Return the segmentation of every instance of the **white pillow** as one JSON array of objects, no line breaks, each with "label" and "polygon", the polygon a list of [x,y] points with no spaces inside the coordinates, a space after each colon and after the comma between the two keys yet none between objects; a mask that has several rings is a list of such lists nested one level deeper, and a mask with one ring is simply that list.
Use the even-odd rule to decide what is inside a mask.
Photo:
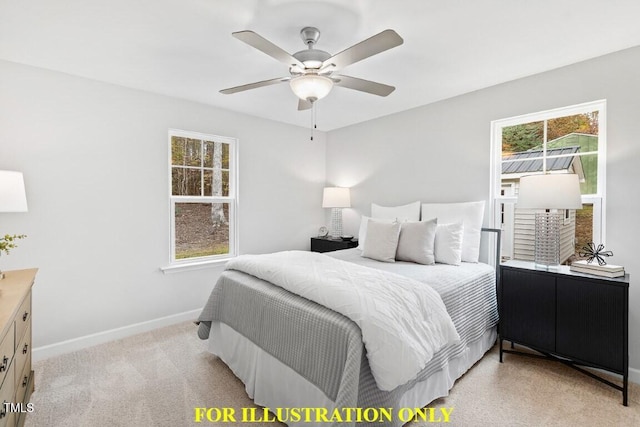
[{"label": "white pillow", "polygon": [[362,254],[361,256],[385,262],[395,262],[395,258],[400,232],[400,224],[396,222],[393,223],[381,222],[371,219],[367,223],[367,235]]},{"label": "white pillow", "polygon": [[405,205],[393,207],[387,207],[378,205],[374,203],[371,204],[371,217],[377,219],[388,219],[400,222],[411,221],[420,221],[420,201],[415,202]]},{"label": "white pillow", "polygon": [[409,221],[401,223],[400,233],[396,255],[396,260],[403,261],[407,261],[421,264],[430,265],[435,263],[434,249],[437,221],[435,218],[428,221],[418,221],[420,222]]},{"label": "white pillow", "polygon": [[464,233],[462,243],[462,261],[469,262],[478,262],[480,249],[481,231],[483,221],[485,201],[480,201],[476,202],[450,203],[444,203],[422,204],[422,218],[432,218],[437,217],[439,223],[444,224],[462,222],[464,227]]},{"label": "white pillow", "polygon": [[[364,248],[364,244],[366,240],[367,230],[367,226],[368,222],[371,218],[367,216],[362,215],[358,235],[358,249],[362,250]],[[391,223],[395,221],[391,219],[375,219],[376,221],[380,222]]]},{"label": "white pillow", "polygon": [[464,227],[462,223],[451,223],[449,224],[438,224],[436,228],[434,247],[435,262],[454,265],[461,265],[463,234]]}]

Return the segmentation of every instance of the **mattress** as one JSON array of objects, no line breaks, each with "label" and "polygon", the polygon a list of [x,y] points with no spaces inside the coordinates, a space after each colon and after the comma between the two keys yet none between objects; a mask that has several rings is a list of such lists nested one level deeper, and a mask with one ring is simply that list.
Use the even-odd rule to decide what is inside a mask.
[{"label": "mattress", "polygon": [[[361,257],[358,249],[352,249],[326,254],[340,259],[404,275],[432,286],[440,295],[462,340],[440,350],[415,379],[388,392],[378,389],[369,369],[365,351],[357,326],[343,316],[264,281],[237,271],[226,271],[219,280],[200,318],[200,338],[209,339],[209,350],[223,359],[245,384],[248,395],[258,404],[271,408],[313,407],[331,410],[337,408],[380,408],[423,407],[435,399],[446,395],[457,378],[466,372],[495,342],[495,328],[498,319],[495,289],[495,274],[493,268],[484,264],[463,263],[459,266],[438,265],[426,266],[403,262],[382,263]],[[389,425],[403,425],[402,421],[398,419]]]}]

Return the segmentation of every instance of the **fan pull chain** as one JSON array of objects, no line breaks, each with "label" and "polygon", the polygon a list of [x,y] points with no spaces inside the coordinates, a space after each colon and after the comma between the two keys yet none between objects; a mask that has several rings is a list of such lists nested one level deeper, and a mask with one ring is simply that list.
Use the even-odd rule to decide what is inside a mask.
[{"label": "fan pull chain", "polygon": [[316,123],[316,106],[315,108],[316,103],[312,101],[311,118],[311,133],[310,140],[313,141],[314,139],[314,130],[317,128]]}]

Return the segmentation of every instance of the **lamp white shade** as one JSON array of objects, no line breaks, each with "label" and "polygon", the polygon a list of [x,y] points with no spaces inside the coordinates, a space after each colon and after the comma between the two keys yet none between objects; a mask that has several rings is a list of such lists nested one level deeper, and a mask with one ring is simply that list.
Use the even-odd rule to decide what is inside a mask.
[{"label": "lamp white shade", "polygon": [[0,171],[0,212],[27,212],[27,203],[23,175],[21,172],[11,171]]},{"label": "lamp white shade", "polygon": [[333,81],[327,77],[314,74],[308,74],[290,79],[290,85],[293,91],[300,99],[312,102],[323,98],[329,94],[333,86]]},{"label": "lamp white shade", "polygon": [[339,187],[325,187],[323,193],[323,197],[322,208],[341,208],[350,207],[350,193],[349,188]]},{"label": "lamp white shade", "polygon": [[539,174],[521,177],[520,182],[517,207],[527,209],[582,209],[581,194],[578,175],[574,174]]}]

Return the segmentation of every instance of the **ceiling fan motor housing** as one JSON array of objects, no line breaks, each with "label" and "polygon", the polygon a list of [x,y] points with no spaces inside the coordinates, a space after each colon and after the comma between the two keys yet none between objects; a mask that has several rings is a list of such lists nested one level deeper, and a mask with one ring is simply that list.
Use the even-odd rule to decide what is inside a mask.
[{"label": "ceiling fan motor housing", "polygon": [[323,62],[331,57],[331,55],[324,51],[316,49],[307,49],[295,53],[292,56],[297,59],[305,65],[305,68],[317,69],[321,66]]},{"label": "ceiling fan motor housing", "polygon": [[[332,56],[328,53],[318,49],[314,49],[313,47],[320,37],[320,31],[314,27],[305,27],[300,31],[300,35],[303,41],[309,48],[295,53],[292,56],[304,64],[306,70],[311,69],[319,69],[324,61]],[[290,70],[292,73],[295,72],[295,66],[294,69]]]}]

